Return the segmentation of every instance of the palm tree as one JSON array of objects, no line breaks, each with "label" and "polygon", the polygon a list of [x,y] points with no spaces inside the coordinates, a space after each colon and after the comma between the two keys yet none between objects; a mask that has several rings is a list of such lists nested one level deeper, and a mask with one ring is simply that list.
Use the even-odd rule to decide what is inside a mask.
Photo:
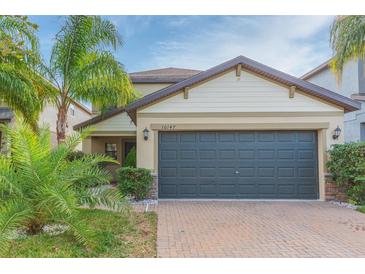
[{"label": "palm tree", "polygon": [[340,77],[344,66],[347,61],[357,58],[364,59],[365,55],[365,16],[361,15],[357,16],[337,16],[333,23],[331,31],[331,44],[335,55],[331,63],[332,68],[338,74],[336,75]]},{"label": "palm tree", "polygon": [[26,124],[19,121],[15,127],[0,125],[1,129],[5,131],[7,154],[0,154],[0,253],[7,250],[10,238],[15,229],[24,228],[29,234],[39,233],[45,224],[54,223],[67,225],[78,241],[85,244],[92,243],[92,235],[78,219],[79,206],[87,204],[92,206],[103,205],[115,209],[121,208],[121,197],[116,190],[106,189],[99,187],[90,188],[90,184],[98,186],[109,182],[110,174],[104,169],[100,167],[99,163],[116,162],[105,155],[86,155],[71,162],[67,157],[87,134],[87,130],[81,133],[75,133],[54,149],[51,142],[49,129],[40,129],[37,134]]},{"label": "palm tree", "polygon": [[36,35],[37,25],[30,22],[26,16],[0,16],[0,100],[2,100],[17,113],[21,114],[26,122],[28,122],[35,130],[37,127],[37,120],[47,98],[54,90],[51,84],[34,71],[40,60],[38,48],[38,41]]},{"label": "palm tree", "polygon": [[123,67],[114,57],[109,49],[116,50],[122,43],[119,35],[114,24],[107,20],[103,19],[99,16],[68,16],[62,28],[57,34],[48,65],[43,67],[43,73],[57,88],[57,96],[53,99],[58,110],[57,119],[57,138],[59,143],[64,141],[65,137],[67,122],[67,114],[69,107],[72,102],[71,99],[89,101],[95,105],[103,107],[113,105],[124,105],[130,101],[133,97],[132,87],[127,74],[124,72]]}]

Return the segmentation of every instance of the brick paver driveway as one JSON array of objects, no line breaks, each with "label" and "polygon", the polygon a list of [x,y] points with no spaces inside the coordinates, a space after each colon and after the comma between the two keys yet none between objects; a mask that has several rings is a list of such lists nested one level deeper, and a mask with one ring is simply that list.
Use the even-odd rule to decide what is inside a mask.
[{"label": "brick paver driveway", "polygon": [[365,257],[365,214],[324,202],[287,202],[215,201],[192,202],[188,201],[160,201],[158,207],[158,233],[157,248],[159,257]]}]

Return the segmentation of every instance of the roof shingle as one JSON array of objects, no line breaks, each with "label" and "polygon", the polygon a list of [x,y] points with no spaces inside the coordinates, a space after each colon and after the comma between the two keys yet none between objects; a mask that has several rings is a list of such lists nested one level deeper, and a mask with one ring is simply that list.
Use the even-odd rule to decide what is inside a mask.
[{"label": "roof shingle", "polygon": [[144,71],[130,73],[129,75],[133,83],[176,83],[184,80],[201,72],[200,70],[187,69],[170,67],[168,68],[157,69]]}]

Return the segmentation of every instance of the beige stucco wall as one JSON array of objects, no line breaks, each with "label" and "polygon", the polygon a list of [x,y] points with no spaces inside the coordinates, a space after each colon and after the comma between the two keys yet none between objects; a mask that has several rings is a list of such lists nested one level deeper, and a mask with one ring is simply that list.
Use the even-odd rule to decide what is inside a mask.
[{"label": "beige stucco wall", "polygon": [[[51,136],[53,144],[56,144],[57,140],[56,130],[57,114],[57,108],[51,104],[47,104],[44,109],[40,115],[39,122],[39,126],[47,126],[50,128],[52,136]],[[66,131],[66,135],[70,135],[74,132],[73,127],[75,125],[91,118],[91,114],[82,109],[76,105],[74,105],[75,114],[72,116],[70,108],[67,115],[68,125]],[[77,149],[81,150],[83,145],[79,145]]]}]

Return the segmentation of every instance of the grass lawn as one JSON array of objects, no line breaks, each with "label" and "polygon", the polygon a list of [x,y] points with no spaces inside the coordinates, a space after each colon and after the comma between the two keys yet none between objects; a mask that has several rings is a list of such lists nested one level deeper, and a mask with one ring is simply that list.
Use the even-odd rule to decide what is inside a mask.
[{"label": "grass lawn", "polygon": [[45,257],[60,257],[64,258],[87,257],[156,257],[157,214],[152,212],[142,213],[131,212],[130,214],[113,212],[95,209],[82,209],[81,217],[88,226],[96,232],[96,237],[97,247],[90,249],[78,244],[72,236],[66,232],[60,235],[54,236],[43,234],[28,237],[24,239],[13,240],[9,253],[6,257],[30,257],[34,258]]},{"label": "grass lawn", "polygon": [[358,206],[357,210],[362,213],[365,213],[365,205],[363,205],[359,207]]}]

